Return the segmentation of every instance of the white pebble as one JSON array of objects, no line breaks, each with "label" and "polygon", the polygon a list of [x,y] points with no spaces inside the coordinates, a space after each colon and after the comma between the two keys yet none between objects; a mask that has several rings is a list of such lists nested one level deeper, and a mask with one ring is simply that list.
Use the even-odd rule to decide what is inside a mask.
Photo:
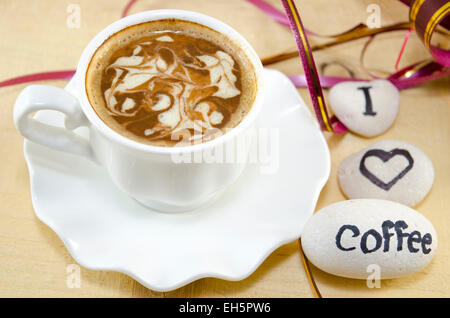
[{"label": "white pebble", "polygon": [[370,276],[374,278],[387,279],[399,277],[419,271],[430,263],[437,248],[438,239],[433,225],[422,215],[409,207],[388,200],[360,199],[339,202],[325,207],[312,216],[304,227],[301,238],[302,246],[304,253],[315,266],[328,273],[349,278],[366,279]]},{"label": "white pebble", "polygon": [[366,137],[372,137],[383,133],[392,125],[396,118],[399,106],[399,91],[392,83],[386,80],[376,80],[371,82],[346,82],[340,83],[332,87],[328,96],[329,103],[336,117],[351,131]]},{"label": "white pebble", "polygon": [[434,180],[434,168],[432,162],[425,153],[418,148],[405,142],[393,140],[386,140],[375,144],[352,155],[343,160],[340,165],[338,171],[338,177],[341,188],[347,197],[351,199],[364,198],[373,198],[391,200],[410,206],[414,206],[424,199],[430,190]]}]

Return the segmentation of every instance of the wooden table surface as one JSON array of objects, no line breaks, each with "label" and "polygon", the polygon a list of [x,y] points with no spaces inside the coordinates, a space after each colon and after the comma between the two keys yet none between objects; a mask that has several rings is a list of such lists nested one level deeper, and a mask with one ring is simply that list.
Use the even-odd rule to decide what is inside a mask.
[{"label": "wooden table surface", "polygon": [[[14,101],[25,85],[0,88],[0,296],[7,297],[256,297],[313,297],[299,254],[297,241],[278,248],[249,278],[236,283],[210,278],[203,279],[171,292],[162,293],[149,290],[124,274],[81,269],[81,287],[67,288],[67,266],[75,262],[55,233],[35,216],[31,203],[28,172],[23,155],[23,139],[14,128],[12,117]],[[449,77],[401,92],[400,111],[394,126],[382,136],[370,139],[365,139],[349,133],[344,136],[325,134],[331,151],[332,165],[331,176],[320,196],[317,209],[345,199],[339,188],[336,175],[338,166],[343,158],[375,142],[386,139],[398,139],[412,143],[424,150],[435,164],[436,176],[432,191],[416,208],[434,224],[439,236],[439,247],[432,263],[421,272],[399,279],[382,281],[380,289],[369,289],[364,281],[339,278],[313,268],[313,273],[323,297],[450,297],[450,234],[449,227],[450,185],[449,144],[450,110]],[[95,34],[119,17],[127,0],[103,0],[99,1],[79,0],[2,0],[0,5],[0,80],[41,71],[74,69],[84,47]],[[185,0],[139,0],[129,13],[161,8],[172,8],[193,10],[218,18],[234,27],[246,37],[262,58],[294,48],[295,44],[289,30],[273,21],[244,0]],[[381,25],[407,20],[408,8],[395,0],[296,0],[306,27],[320,34],[336,34],[368,20],[367,5],[374,3],[380,5]],[[382,75],[394,71],[394,64],[406,31],[399,31],[378,36],[366,54],[366,66]],[[331,64],[326,70],[327,75],[347,75],[342,65],[363,76],[359,67],[359,56],[365,40],[360,40],[315,53],[316,63],[320,65]],[[429,56],[414,33],[409,41],[400,66],[405,66]],[[302,73],[299,58],[270,66],[287,74]],[[81,10],[80,28],[67,27],[68,7],[72,3],[78,4]],[[306,88],[298,90],[310,107],[311,103]],[[50,81],[45,84],[63,87],[66,81]],[[281,8],[280,3],[275,0],[271,3]]]}]

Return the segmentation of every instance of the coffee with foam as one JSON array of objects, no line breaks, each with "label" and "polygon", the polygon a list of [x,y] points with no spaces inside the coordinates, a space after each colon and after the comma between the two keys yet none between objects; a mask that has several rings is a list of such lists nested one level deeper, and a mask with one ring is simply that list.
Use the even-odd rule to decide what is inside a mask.
[{"label": "coffee with foam", "polygon": [[172,19],[147,22],[132,26],[118,32],[106,40],[94,54],[86,75],[86,89],[89,100],[95,111],[106,124],[119,133],[136,141],[156,146],[172,146],[181,141],[207,141],[224,133],[227,129],[235,127],[250,111],[256,92],[255,72],[248,58],[240,47],[224,35],[204,26],[191,22]]}]

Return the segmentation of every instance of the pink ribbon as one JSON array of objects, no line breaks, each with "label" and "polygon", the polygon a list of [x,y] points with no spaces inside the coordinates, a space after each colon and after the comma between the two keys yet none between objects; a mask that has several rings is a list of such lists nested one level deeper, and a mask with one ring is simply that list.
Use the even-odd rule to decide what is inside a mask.
[{"label": "pink ribbon", "polygon": [[[367,81],[369,80],[345,77],[341,77],[327,76],[319,75],[320,83],[323,88],[330,88],[335,85],[342,82],[355,81]],[[302,74],[297,74],[299,75],[288,75],[288,77],[296,87],[307,87],[307,83],[306,76]]]},{"label": "pink ribbon", "polygon": [[73,76],[75,74],[75,70],[67,70],[65,71],[58,71],[39,73],[32,74],[18,77],[7,80],[0,82],[0,88],[3,87],[20,84],[30,82],[40,81],[47,80],[70,80]]},{"label": "pink ribbon", "polygon": [[[285,14],[273,6],[266,2],[262,0],[246,0],[264,12],[270,17],[277,22],[285,26],[290,27],[288,18]],[[317,34],[305,28],[305,33],[309,35],[318,36],[322,37],[323,36],[318,34]]]},{"label": "pink ribbon", "polygon": [[127,16],[129,11],[133,5],[138,1],[136,0],[130,0],[123,10],[122,13],[122,17],[123,17]]},{"label": "pink ribbon", "polygon": [[260,9],[264,12],[270,17],[277,22],[285,26],[289,27],[289,21],[286,15],[285,14],[266,2],[261,0],[246,0],[251,3]]},{"label": "pink ribbon", "polygon": [[291,30],[295,38],[305,74],[305,79],[316,116],[322,129],[340,134],[345,133],[346,127],[336,118],[331,119],[328,114],[324,96],[323,95],[321,82],[317,71],[311,49],[300,16],[293,0],[281,0],[287,16]]}]

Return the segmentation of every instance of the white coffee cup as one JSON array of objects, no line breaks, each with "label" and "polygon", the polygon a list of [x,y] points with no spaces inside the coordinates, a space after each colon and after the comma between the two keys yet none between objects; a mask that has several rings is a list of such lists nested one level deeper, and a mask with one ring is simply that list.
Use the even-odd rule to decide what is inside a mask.
[{"label": "white coffee cup", "polygon": [[[259,58],[247,41],[237,32],[229,26],[211,17],[193,12],[178,10],[155,10],[140,13],[126,17],[111,24],[98,34],[87,46],[83,52],[77,67],[76,73],[69,86],[64,89],[43,85],[32,85],[25,88],[17,98],[14,109],[14,119],[16,127],[24,137],[32,141],[51,148],[83,156],[105,167],[114,183],[126,193],[144,205],[161,211],[172,212],[191,210],[207,202],[235,181],[244,169],[245,163],[241,161],[230,163],[178,163],[173,156],[201,153],[220,147],[226,150],[235,148],[226,146],[235,143],[237,139],[245,135],[252,127],[262,106],[263,80],[263,69]],[[208,142],[181,147],[158,147],[136,142],[121,135],[107,126],[97,115],[88,101],[85,85],[86,72],[90,61],[97,48],[111,35],[131,25],[169,18],[195,22],[213,29],[225,35],[243,50],[252,64],[256,75],[256,95],[250,111],[238,125],[225,134]],[[66,114],[65,128],[56,127],[39,122],[32,117],[32,113],[41,110],[54,110]],[[90,131],[90,138],[86,139],[70,131],[81,126],[87,126]],[[241,151],[248,155],[249,148],[248,144]]]}]

